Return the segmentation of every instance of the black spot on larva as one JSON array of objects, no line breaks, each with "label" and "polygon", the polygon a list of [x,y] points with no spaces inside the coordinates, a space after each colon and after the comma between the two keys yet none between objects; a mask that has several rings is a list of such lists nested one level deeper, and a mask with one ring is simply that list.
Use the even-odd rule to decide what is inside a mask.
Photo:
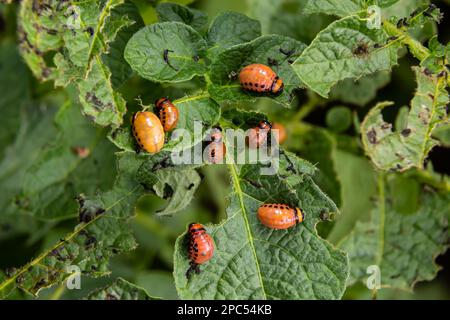
[{"label": "black spot on larva", "polygon": [[411,131],[411,130],[412,129],[406,128],[402,130],[401,133],[404,137],[408,137],[410,135]]},{"label": "black spot on larva", "polygon": [[374,144],[378,143],[377,142],[377,135],[375,129],[373,129],[368,132],[367,131],[367,136],[369,143]]}]

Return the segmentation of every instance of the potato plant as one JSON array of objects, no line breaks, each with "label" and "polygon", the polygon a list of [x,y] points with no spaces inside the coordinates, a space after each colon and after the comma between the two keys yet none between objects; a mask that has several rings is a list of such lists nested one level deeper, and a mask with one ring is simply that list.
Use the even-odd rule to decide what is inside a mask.
[{"label": "potato plant", "polygon": [[[450,188],[449,167],[450,125],[448,115],[450,76],[450,40],[444,14],[450,3],[424,0],[267,0],[230,1],[237,11],[223,10],[223,2],[115,0],[85,1],[30,0],[4,1],[0,2],[0,105],[1,111],[0,158],[0,295],[1,299],[307,299],[378,298],[413,297],[412,291],[418,282],[417,297],[424,297],[423,282],[441,294],[431,297],[448,298],[448,258],[443,273],[436,261],[449,247]],[[262,120],[284,125],[288,140],[277,147],[279,164],[273,175],[261,174],[268,164],[261,161],[237,163],[234,157],[240,152],[225,133],[225,164],[179,163],[172,158],[173,153],[202,151],[213,127],[243,135]],[[163,149],[157,153],[137,152],[131,121],[134,111],[154,110],[154,101],[167,95],[179,111],[177,129],[183,129],[183,135],[168,131]],[[284,91],[278,95],[244,91],[237,77],[242,68],[253,63],[269,65],[284,82]],[[213,258],[200,266],[200,272],[185,276],[189,266],[187,225],[191,222],[201,222],[215,242]],[[263,203],[282,203],[301,208],[306,220],[287,230],[275,230],[260,224],[256,212]],[[81,289],[69,286],[79,280]]]}]

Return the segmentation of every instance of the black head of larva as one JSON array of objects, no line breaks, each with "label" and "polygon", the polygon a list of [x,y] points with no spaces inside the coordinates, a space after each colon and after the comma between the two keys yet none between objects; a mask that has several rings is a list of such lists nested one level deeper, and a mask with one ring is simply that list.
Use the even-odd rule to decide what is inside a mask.
[{"label": "black head of larva", "polygon": [[163,107],[165,103],[170,101],[168,97],[163,97],[155,101],[155,107],[157,111],[161,110]]},{"label": "black head of larva", "polygon": [[270,130],[272,128],[272,124],[268,121],[267,120],[263,120],[258,123],[258,128],[263,129]]},{"label": "black head of larva", "polygon": [[211,141],[216,142],[221,142],[222,140],[222,129],[220,127],[216,126],[212,128],[210,136],[211,137]]}]

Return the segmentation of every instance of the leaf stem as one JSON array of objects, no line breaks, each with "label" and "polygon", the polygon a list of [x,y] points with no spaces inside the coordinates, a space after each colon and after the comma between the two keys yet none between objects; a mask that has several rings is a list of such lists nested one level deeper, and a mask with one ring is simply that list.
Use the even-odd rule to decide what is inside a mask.
[{"label": "leaf stem", "polygon": [[393,24],[387,20],[383,20],[383,26],[384,30],[391,36],[395,36],[401,38],[401,42],[408,47],[413,56],[417,58],[418,60],[422,61],[430,55],[430,51],[418,41],[410,36],[408,33],[398,28]]},{"label": "leaf stem", "polygon": [[439,181],[435,175],[433,175],[430,171],[418,169],[417,170],[411,171],[407,174],[417,179],[421,182],[441,191],[446,192],[450,192],[450,181],[449,181],[444,178],[446,176],[441,176],[440,180]]},{"label": "leaf stem", "polygon": [[321,106],[322,106],[321,100],[316,93],[311,93],[307,102],[301,106],[299,108],[297,112],[292,118],[291,123],[296,123],[300,122],[312,112],[316,107]]}]

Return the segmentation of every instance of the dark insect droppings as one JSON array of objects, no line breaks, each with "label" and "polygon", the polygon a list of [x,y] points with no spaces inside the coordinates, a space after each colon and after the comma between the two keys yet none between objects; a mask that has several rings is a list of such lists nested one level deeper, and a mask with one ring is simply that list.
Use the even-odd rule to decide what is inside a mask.
[{"label": "dark insect droppings", "polygon": [[295,53],[295,49],[287,50],[282,49],[284,48],[280,48],[279,51],[283,54],[288,57],[293,55]]},{"label": "dark insect droppings", "polygon": [[278,66],[278,61],[275,59],[269,57],[267,60],[268,61],[268,65],[271,66]]},{"label": "dark insect droppings", "polygon": [[192,183],[188,185],[190,186],[187,187],[187,190],[191,190],[195,185],[196,184]]},{"label": "dark insect droppings", "polygon": [[389,37],[387,41],[390,42],[390,41],[394,41],[398,39],[398,36],[393,36]]},{"label": "dark insect droppings", "polygon": [[408,137],[410,135],[411,131],[411,130],[412,129],[406,128],[402,130],[401,133],[404,137]]},{"label": "dark insect droppings", "polygon": [[92,37],[94,34],[94,29],[91,27],[89,27],[84,30]]},{"label": "dark insect droppings", "polygon": [[353,49],[352,53],[357,56],[364,56],[368,54],[369,52],[368,44],[364,42],[360,42],[357,46],[357,47]]},{"label": "dark insect droppings", "polygon": [[173,69],[173,70],[178,71],[178,69],[171,65],[170,61],[169,60],[169,52],[174,52],[174,51],[169,49],[165,49],[163,53],[163,58],[166,64]]},{"label": "dark insect droppings", "polygon": [[368,132],[367,131],[367,136],[369,143],[374,144],[378,143],[377,142],[377,135],[375,129],[373,129]]},{"label": "dark insect droppings", "polygon": [[387,123],[383,123],[381,126],[382,129],[386,130],[391,128],[393,126],[391,124]]}]

